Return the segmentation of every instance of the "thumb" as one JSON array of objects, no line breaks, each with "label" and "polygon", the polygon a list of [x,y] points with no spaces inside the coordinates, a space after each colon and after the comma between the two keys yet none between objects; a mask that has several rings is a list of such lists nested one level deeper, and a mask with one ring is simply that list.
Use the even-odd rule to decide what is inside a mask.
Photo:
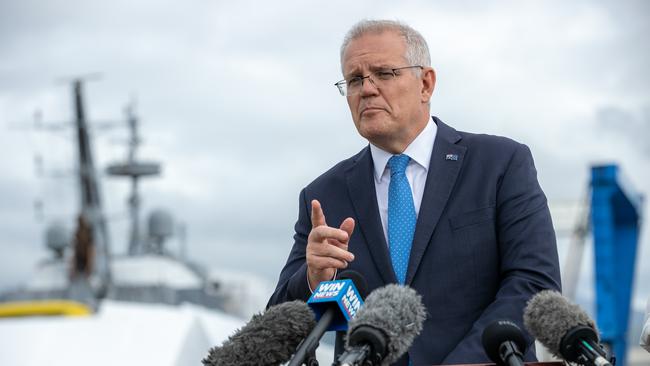
[{"label": "thumb", "polygon": [[352,217],[348,217],[341,223],[340,228],[342,230],[346,231],[348,234],[348,241],[351,236],[355,226],[355,221]]}]

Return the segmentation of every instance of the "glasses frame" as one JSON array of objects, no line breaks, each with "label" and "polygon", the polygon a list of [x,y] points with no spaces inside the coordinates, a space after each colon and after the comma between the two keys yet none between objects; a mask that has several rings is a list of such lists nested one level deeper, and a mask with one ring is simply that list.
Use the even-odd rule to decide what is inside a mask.
[{"label": "glasses frame", "polygon": [[[380,72],[384,72],[391,71],[394,78],[400,75],[397,71],[412,68],[419,68],[423,70],[425,66],[417,65],[409,65],[411,66],[406,66],[394,68],[382,69],[372,72],[365,76],[359,76],[351,78],[350,81],[359,81],[361,82],[359,90],[363,87],[363,83],[365,79],[370,80],[373,85],[377,88],[379,88],[371,76],[375,75]],[[344,79],[333,84],[338,88],[340,94],[343,96],[352,96],[358,94],[357,91],[353,94],[348,93],[347,85],[350,82]]]}]

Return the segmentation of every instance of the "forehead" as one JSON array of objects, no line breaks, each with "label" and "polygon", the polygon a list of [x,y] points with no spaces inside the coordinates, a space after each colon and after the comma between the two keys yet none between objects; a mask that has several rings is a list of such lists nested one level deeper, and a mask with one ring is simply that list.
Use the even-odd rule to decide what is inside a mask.
[{"label": "forehead", "polygon": [[384,31],[380,33],[367,33],[350,41],[344,53],[342,69],[345,75],[359,69],[366,69],[370,67],[387,66],[397,66],[405,60],[406,48],[406,44],[404,38],[395,31]]}]

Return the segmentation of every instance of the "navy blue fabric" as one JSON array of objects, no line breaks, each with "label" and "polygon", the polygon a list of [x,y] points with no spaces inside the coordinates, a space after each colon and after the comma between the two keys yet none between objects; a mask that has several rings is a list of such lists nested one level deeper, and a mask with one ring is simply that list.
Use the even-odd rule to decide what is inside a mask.
[{"label": "navy blue fabric", "polygon": [[[428,313],[423,330],[408,352],[413,365],[429,365],[490,362],[483,350],[480,339],[484,328],[495,319],[510,319],[524,329],[522,317],[527,300],[543,289],[560,290],[560,277],[555,236],[546,198],[538,183],[532,156],[527,146],[503,137],[458,132],[433,116],[438,127],[423,197],[418,216],[405,282],[421,294]],[[397,283],[380,220],[373,178],[373,162],[367,146],[356,155],[339,163],[304,188],[300,194],[299,213],[295,228],[294,243],[275,290],[269,301],[268,306],[296,299],[307,300],[310,295],[306,275],[305,250],[311,226],[310,214],[312,198],[320,200],[329,226],[338,226],[346,217],[353,217],[357,224],[349,243],[349,249],[356,257],[348,267],[364,274],[370,291],[390,283]],[[531,347],[525,356],[526,361],[535,361],[533,339],[527,335]],[[407,365],[407,360],[404,356],[395,365]],[[450,154],[458,156],[457,160],[447,159]]]}]

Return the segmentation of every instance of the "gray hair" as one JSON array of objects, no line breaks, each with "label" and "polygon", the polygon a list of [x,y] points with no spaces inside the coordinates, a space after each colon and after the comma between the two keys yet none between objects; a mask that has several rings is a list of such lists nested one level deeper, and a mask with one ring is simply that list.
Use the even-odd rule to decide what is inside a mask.
[{"label": "gray hair", "polygon": [[344,38],[340,51],[340,56],[341,68],[343,68],[343,59],[346,49],[351,41],[360,37],[368,33],[381,33],[387,31],[392,31],[396,32],[404,38],[406,45],[406,52],[405,57],[407,62],[411,65],[430,66],[431,63],[429,51],[426,41],[420,33],[408,25],[399,21],[387,20],[370,20],[366,19],[358,22],[348,31]]}]

